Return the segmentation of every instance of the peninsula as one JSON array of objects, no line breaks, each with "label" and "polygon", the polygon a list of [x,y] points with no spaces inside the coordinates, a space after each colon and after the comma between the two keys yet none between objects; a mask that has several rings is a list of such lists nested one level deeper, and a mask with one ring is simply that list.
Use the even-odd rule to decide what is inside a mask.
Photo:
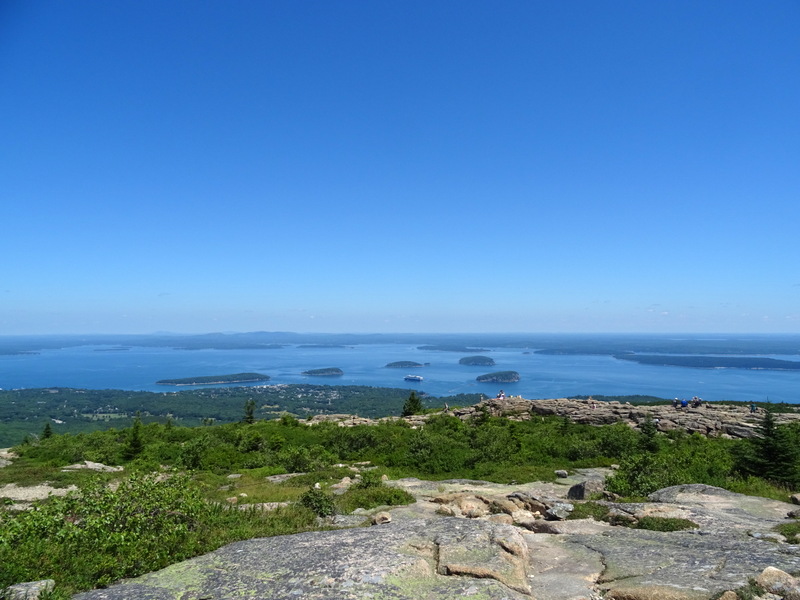
[{"label": "peninsula", "polygon": [[163,385],[183,386],[188,385],[228,384],[233,383],[239,383],[267,381],[271,378],[267,375],[256,373],[237,373],[237,374],[202,376],[185,378],[156,380],[156,384]]}]

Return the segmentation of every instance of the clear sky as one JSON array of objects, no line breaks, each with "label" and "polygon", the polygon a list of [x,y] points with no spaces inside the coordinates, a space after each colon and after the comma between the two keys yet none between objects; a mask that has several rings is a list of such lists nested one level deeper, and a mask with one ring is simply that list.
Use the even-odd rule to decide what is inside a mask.
[{"label": "clear sky", "polygon": [[369,332],[800,332],[800,3],[795,0],[658,1],[288,0],[0,0],[0,334],[252,331]]}]

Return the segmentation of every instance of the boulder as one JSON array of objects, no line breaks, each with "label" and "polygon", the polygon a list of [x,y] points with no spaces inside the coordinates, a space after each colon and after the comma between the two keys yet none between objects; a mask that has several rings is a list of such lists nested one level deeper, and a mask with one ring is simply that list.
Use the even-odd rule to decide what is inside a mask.
[{"label": "boulder", "polygon": [[567,498],[573,500],[587,500],[591,495],[598,494],[603,494],[605,490],[604,480],[600,479],[590,479],[574,485],[568,490]]},{"label": "boulder", "polygon": [[554,504],[545,511],[544,515],[547,520],[566,520],[570,514],[574,509],[574,505],[566,502],[559,502]]},{"label": "boulder", "polygon": [[766,568],[755,578],[755,582],[769,592],[783,597],[791,593],[798,594],[799,581],[786,572],[771,566]]},{"label": "boulder", "polygon": [[390,513],[385,511],[381,511],[372,516],[371,521],[371,525],[380,525],[390,523],[392,519]]},{"label": "boulder", "polygon": [[52,592],[55,586],[55,581],[51,579],[21,583],[7,587],[4,592],[0,595],[4,600],[37,600],[43,595],[47,596]]}]

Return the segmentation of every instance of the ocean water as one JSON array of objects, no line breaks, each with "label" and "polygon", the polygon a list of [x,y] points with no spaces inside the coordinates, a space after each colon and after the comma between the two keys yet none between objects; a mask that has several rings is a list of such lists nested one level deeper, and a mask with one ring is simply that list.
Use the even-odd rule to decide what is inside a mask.
[{"label": "ocean water", "polygon": [[[342,347],[309,347],[290,345],[277,349],[220,350],[213,349],[187,350],[164,347],[131,347],[125,350],[114,350],[109,346],[88,345],[42,350],[34,354],[0,355],[0,389],[55,387],[165,391],[192,388],[156,385],[160,379],[253,372],[269,375],[271,384],[304,383],[339,385],[362,385],[413,389],[437,396],[465,393],[481,393],[494,396],[502,387],[506,393],[531,399],[561,397],[580,394],[609,395],[643,394],[667,398],[699,396],[707,400],[731,400],[800,403],[800,371],[709,369],[644,365],[600,355],[545,355],[522,350],[496,347],[481,353],[492,357],[497,364],[493,367],[470,367],[457,364],[467,353],[421,350],[414,344],[393,343],[389,344],[359,344]],[[506,384],[478,383],[475,378],[483,373],[512,369],[520,373],[522,381]],[[310,377],[301,374],[304,370],[337,366],[345,372],[341,377]],[[430,364],[422,368],[406,369],[385,368],[386,363],[404,360]],[[403,381],[406,374],[419,374],[425,379],[418,383]],[[774,358],[798,361],[800,356],[770,355]]]}]

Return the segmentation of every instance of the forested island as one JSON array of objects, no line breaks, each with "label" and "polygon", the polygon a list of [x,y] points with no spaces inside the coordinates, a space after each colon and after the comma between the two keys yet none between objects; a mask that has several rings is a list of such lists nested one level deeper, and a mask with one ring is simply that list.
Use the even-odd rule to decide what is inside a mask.
[{"label": "forested island", "polygon": [[423,364],[413,361],[395,361],[385,365],[386,368],[414,368],[423,367]]},{"label": "forested island", "polygon": [[474,348],[460,345],[444,344],[439,344],[437,345],[426,345],[417,347],[419,350],[453,352],[465,353],[470,352],[487,352],[490,350],[483,348]]},{"label": "forested island", "polygon": [[476,379],[479,382],[509,383],[519,382],[520,378],[520,374],[515,371],[499,371],[478,376]]},{"label": "forested island", "polygon": [[800,361],[791,361],[761,357],[676,355],[652,355],[628,353],[613,355],[616,359],[632,361],[643,364],[700,368],[725,368],[748,369],[781,370],[800,370]]},{"label": "forested island", "polygon": [[459,364],[463,365],[474,366],[493,366],[497,363],[490,357],[478,355],[474,356],[463,357],[459,360]]},{"label": "forested island", "polygon": [[301,344],[296,347],[307,349],[342,349],[348,347],[341,344]]},{"label": "forested island", "polygon": [[193,385],[223,384],[267,381],[271,378],[267,375],[256,373],[237,373],[237,374],[202,376],[173,379],[165,379],[157,381],[156,384],[163,385],[172,385],[176,386]]},{"label": "forested island", "polygon": [[312,369],[301,372],[303,375],[312,376],[340,376],[344,374],[343,369],[332,367],[327,368]]}]

